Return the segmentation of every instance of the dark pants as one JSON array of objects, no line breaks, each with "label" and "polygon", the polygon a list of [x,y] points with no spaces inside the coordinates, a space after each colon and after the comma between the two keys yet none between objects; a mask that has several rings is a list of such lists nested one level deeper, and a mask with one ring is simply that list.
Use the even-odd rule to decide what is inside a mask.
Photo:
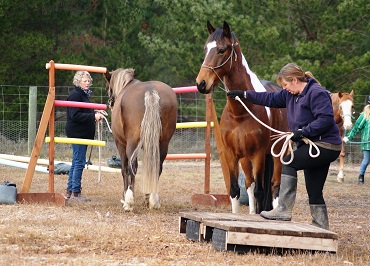
[{"label": "dark pants", "polygon": [[[297,170],[303,170],[305,179],[306,187],[309,199],[309,204],[325,204],[322,191],[329,171],[330,163],[334,161],[339,157],[340,151],[335,151],[322,148],[318,147],[320,151],[320,155],[316,158],[312,158],[309,154],[309,145],[305,144],[300,147],[294,151],[294,158],[292,162],[288,165],[283,165],[282,174],[293,176],[297,176]],[[289,161],[292,155],[289,155],[284,158],[284,161]],[[312,153],[316,155],[316,150],[314,147]]]}]

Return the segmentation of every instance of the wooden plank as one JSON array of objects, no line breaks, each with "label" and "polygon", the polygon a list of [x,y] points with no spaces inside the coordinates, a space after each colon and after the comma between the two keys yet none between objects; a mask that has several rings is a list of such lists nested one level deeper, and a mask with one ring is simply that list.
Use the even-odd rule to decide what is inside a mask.
[{"label": "wooden plank", "polygon": [[225,213],[205,212],[179,212],[180,216],[189,219],[200,222],[202,222],[206,220],[230,220],[235,221],[239,220],[260,221],[267,221],[259,215],[255,214],[243,214]]},{"label": "wooden plank", "polygon": [[320,238],[303,237],[280,235],[276,235],[260,234],[241,232],[234,232],[228,231],[226,235],[226,244],[232,244],[252,246],[269,247],[283,248],[298,249],[311,250],[322,251],[337,252],[337,247],[338,245],[337,240]]},{"label": "wooden plank", "polygon": [[33,175],[35,171],[36,164],[38,159],[43,142],[43,139],[45,135],[49,120],[52,111],[55,98],[55,87],[49,87],[49,90],[43,113],[41,119],[40,123],[30,158],[29,166],[26,172],[22,187],[20,192],[25,193],[29,192],[32,181]]},{"label": "wooden plank", "polygon": [[285,236],[309,237],[316,238],[321,238],[338,239],[337,234],[327,230],[316,227],[312,225],[304,224],[288,221],[275,221],[271,220],[257,221],[244,220],[244,221],[239,220],[233,221],[208,220],[204,220],[203,223],[207,226],[222,229],[226,231],[262,234]]}]

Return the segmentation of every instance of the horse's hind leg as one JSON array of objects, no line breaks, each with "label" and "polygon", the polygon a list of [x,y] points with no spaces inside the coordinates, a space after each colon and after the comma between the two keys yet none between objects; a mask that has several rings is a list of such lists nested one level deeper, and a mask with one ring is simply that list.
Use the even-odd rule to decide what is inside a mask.
[{"label": "horse's hind leg", "polygon": [[278,199],[280,186],[281,180],[282,164],[279,157],[273,157],[274,166],[273,169],[272,182],[271,186],[272,192],[272,204],[273,208],[276,208],[278,204]]},{"label": "horse's hind leg", "polygon": [[[146,194],[145,197],[145,202],[150,209],[158,209],[161,207],[160,202],[159,195],[157,191],[156,193]],[[169,141],[163,142],[164,141],[160,142],[160,161],[159,176],[161,175],[163,168],[163,163],[167,155]]]},{"label": "horse's hind leg", "polygon": [[[120,153],[122,165],[121,173],[122,173],[124,188],[123,193],[123,199],[121,199],[122,206],[125,211],[133,211],[134,199],[135,179],[133,174],[131,168],[128,163],[128,159],[124,151],[120,151]],[[133,168],[134,168],[136,173],[137,165],[137,159],[133,164]]]}]

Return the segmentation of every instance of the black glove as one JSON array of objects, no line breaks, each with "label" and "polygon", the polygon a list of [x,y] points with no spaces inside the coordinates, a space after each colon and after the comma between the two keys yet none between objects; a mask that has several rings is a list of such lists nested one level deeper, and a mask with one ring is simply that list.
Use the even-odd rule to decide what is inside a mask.
[{"label": "black glove", "polygon": [[304,136],[302,131],[300,128],[299,130],[293,131],[291,132],[294,134],[291,138],[292,141],[297,142],[301,140]]},{"label": "black glove", "polygon": [[232,90],[227,92],[227,96],[228,96],[235,100],[235,99],[237,95],[240,99],[244,98],[244,91],[240,90]]}]

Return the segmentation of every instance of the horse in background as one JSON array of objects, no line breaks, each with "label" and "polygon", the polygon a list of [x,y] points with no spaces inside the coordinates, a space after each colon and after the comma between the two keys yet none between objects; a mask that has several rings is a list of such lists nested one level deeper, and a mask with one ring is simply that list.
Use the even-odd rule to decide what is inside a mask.
[{"label": "horse in background", "polygon": [[[341,138],[345,137],[345,132],[351,129],[353,125],[352,120],[354,112],[354,101],[353,99],[354,93],[353,89],[350,93],[345,93],[341,92],[335,93],[330,93],[333,107],[335,121],[340,131]],[[342,146],[341,152],[339,158],[339,171],[337,175],[337,181],[341,183],[344,182],[344,175],[343,170],[344,166],[345,148],[344,142]]]},{"label": "horse in background", "polygon": [[[228,190],[231,199],[232,213],[237,213],[239,207],[240,189],[238,184],[239,170],[239,161],[246,177],[245,182],[248,194],[249,204],[249,212],[253,214],[276,207],[280,184],[282,165],[279,158],[273,157],[270,152],[272,143],[270,137],[275,134],[255,120],[244,108],[240,103],[227,97],[227,101],[220,120],[220,129],[224,148],[225,160],[227,162],[230,179]],[[203,94],[212,93],[220,81],[228,89],[264,91],[277,91],[282,89],[272,82],[260,81],[250,69],[246,60],[242,54],[239,41],[225,21],[222,28],[216,29],[207,21],[207,27],[209,35],[204,47],[205,57],[196,80],[198,91]],[[242,99],[244,103],[253,114],[264,123],[275,129],[282,131],[289,131],[288,128],[285,109],[270,108],[250,103]],[[282,145],[276,145],[275,153],[279,153]]]},{"label": "horse in background", "polygon": [[159,209],[160,205],[158,191],[158,183],[163,167],[163,162],[167,155],[169,143],[173,135],[176,128],[177,116],[177,98],[175,93],[171,87],[164,83],[157,81],[150,81],[142,82],[134,78],[134,69],[119,69],[112,72],[108,72],[104,75],[107,82],[107,90],[109,98],[108,103],[111,109],[112,121],[111,127],[117,149],[118,149],[122,164],[121,171],[124,185],[123,198],[121,202],[125,211],[132,211],[134,203],[135,179],[138,166],[138,154],[141,149],[143,150],[143,167],[142,190],[145,195],[145,203],[149,208]]}]

